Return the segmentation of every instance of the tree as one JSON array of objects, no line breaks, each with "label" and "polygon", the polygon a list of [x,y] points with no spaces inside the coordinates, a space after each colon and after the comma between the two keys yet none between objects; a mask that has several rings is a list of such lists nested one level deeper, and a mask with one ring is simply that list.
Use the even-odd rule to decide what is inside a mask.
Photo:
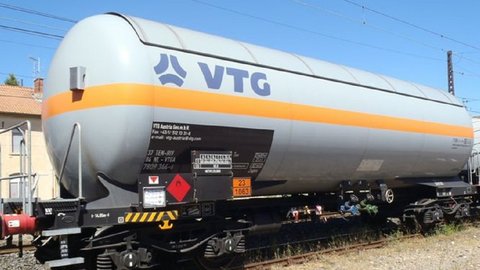
[{"label": "tree", "polygon": [[12,74],[9,74],[7,78],[5,79],[4,84],[6,85],[15,86],[19,86],[19,82],[14,74],[10,73]]}]

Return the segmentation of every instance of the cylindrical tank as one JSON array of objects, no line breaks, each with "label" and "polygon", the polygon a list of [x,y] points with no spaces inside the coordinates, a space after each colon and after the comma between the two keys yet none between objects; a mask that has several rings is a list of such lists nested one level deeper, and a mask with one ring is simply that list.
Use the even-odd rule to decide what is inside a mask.
[{"label": "cylindrical tank", "polygon": [[[135,184],[140,173],[152,175],[191,171],[191,150],[223,150],[232,151],[234,176],[251,178],[254,183],[266,183],[253,194],[271,194],[333,190],[344,180],[388,180],[394,185],[402,179],[454,176],[462,169],[471,152],[473,136],[471,118],[456,98],[442,91],[376,74],[159,23],[117,14],[105,14],[91,17],[81,21],[71,29],[59,46],[51,65],[46,82],[42,115],[47,146],[55,168],[59,172],[73,123],[79,122],[82,127],[84,196],[90,201],[106,195],[96,177],[100,173],[119,186]],[[62,182],[73,195],[78,193],[76,146],[75,139]],[[84,81],[84,90],[70,90],[71,76]],[[70,73],[71,67],[85,68],[85,73]],[[267,184],[272,182],[283,183],[278,185]]]}]

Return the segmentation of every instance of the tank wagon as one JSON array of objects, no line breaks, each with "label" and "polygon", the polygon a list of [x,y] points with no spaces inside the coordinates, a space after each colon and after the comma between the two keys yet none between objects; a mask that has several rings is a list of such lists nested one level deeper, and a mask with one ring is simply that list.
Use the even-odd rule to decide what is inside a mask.
[{"label": "tank wagon", "polygon": [[[158,253],[190,254],[198,250],[203,263],[213,265],[226,256],[242,252],[245,247],[245,235],[270,230],[281,225],[283,216],[298,217],[295,206],[324,205],[355,215],[359,213],[358,202],[389,206],[398,201],[407,202],[430,198],[428,202],[408,206],[402,216],[431,224],[448,215],[461,217],[470,215],[471,200],[477,192],[465,167],[472,153],[473,139],[472,120],[462,104],[453,96],[437,89],[347,67],[120,14],[111,13],[84,19],[72,28],[61,43],[51,64],[46,83],[42,113],[43,126],[50,158],[56,170],[63,197],[45,201],[33,200],[30,214],[10,215],[21,210],[16,203],[3,204],[2,236],[20,232],[37,234],[37,258],[53,267],[82,264],[86,267],[102,269],[129,269],[162,265]],[[22,219],[17,230],[9,229],[7,221]]]}]

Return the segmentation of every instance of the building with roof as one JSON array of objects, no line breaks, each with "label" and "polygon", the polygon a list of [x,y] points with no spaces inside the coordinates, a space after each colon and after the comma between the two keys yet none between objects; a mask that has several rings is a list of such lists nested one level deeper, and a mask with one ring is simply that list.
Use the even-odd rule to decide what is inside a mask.
[{"label": "building with roof", "polygon": [[[48,157],[42,130],[41,117],[41,101],[43,90],[43,79],[36,79],[33,88],[16,86],[0,85],[0,130],[4,130],[9,127],[26,120],[31,121],[32,172],[35,176],[32,182],[37,182],[36,188],[34,192],[34,197],[47,198],[55,197],[57,193],[53,168]],[[19,178],[14,177],[20,173],[20,158],[22,135],[21,130],[13,130],[0,135],[0,176],[3,178],[11,177],[11,180],[3,180],[0,184],[0,192],[1,198],[12,198],[19,197],[21,193],[21,189]]]}]

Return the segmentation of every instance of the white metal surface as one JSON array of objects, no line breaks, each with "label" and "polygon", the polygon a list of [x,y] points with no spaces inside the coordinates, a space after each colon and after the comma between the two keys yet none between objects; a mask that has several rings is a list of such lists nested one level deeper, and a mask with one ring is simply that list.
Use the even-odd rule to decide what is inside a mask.
[{"label": "white metal surface", "polygon": [[[190,91],[234,98],[286,104],[287,118],[252,117],[248,111],[243,114],[219,113],[206,110],[181,109],[137,104],[107,105],[69,111],[43,119],[47,144],[54,166],[59,169],[68,141],[59,130],[67,130],[77,121],[83,126],[83,165],[84,193],[88,201],[106,194],[97,179],[97,173],[101,172],[122,184],[134,185],[145,158],[152,129],[152,122],[188,123],[201,125],[273,130],[274,135],[267,161],[256,181],[283,180],[286,185],[264,189],[262,194],[267,194],[329,190],[343,180],[401,179],[417,177],[447,177],[455,175],[463,168],[471,152],[471,136],[454,136],[367,127],[354,123],[348,125],[292,120],[288,116],[308,114],[308,110],[289,111],[288,106],[324,108],[329,112],[339,111],[356,114],[379,116],[467,128],[471,128],[471,118],[455,97],[436,89],[318,60],[312,59],[137,18],[115,15],[101,15],[85,19],[72,28],[62,42],[52,62],[45,87],[44,104],[59,95],[69,92],[69,67],[82,66],[87,68],[84,97],[88,97],[94,89],[111,88],[111,95],[103,97],[107,101],[117,98],[115,90],[121,85],[151,87],[151,101],[165,89],[154,69],[162,54],[175,57],[186,72],[180,87],[168,85],[169,89],[178,88],[178,93]],[[200,63],[208,65],[212,73],[218,67],[225,74],[224,67],[246,71],[249,77],[243,81],[243,91],[235,91],[235,78],[226,75],[217,90],[209,87],[199,67]],[[77,159],[68,161],[64,184],[69,191],[78,195]],[[269,95],[261,96],[253,90],[249,78],[253,73],[264,73],[271,88]],[[136,100],[138,93],[132,88],[131,92],[120,92],[130,100]],[[74,107],[83,103],[69,99],[64,105]]]}]

